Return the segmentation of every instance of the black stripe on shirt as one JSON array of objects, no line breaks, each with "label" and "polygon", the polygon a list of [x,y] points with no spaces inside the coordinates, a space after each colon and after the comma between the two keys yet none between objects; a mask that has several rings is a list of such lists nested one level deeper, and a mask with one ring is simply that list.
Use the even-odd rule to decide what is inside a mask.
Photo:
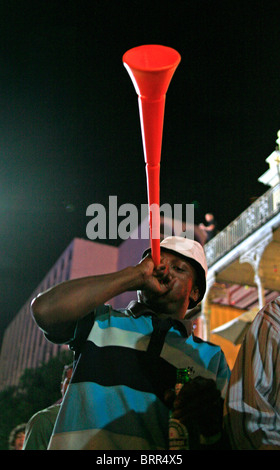
[{"label": "black stripe on shirt", "polygon": [[140,351],[125,347],[113,346],[98,347],[92,341],[87,341],[80,356],[75,372],[72,379],[72,383],[76,383],[88,381],[97,383],[101,385],[108,386],[125,385],[137,390],[153,393],[163,401],[166,390],[173,388],[176,380],[176,368],[157,355],[152,355],[145,351]]}]

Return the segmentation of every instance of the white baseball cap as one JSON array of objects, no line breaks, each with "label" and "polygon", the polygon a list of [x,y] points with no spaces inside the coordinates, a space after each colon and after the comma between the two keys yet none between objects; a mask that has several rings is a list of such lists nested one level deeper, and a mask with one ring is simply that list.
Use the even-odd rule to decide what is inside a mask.
[{"label": "white baseball cap", "polygon": [[[189,239],[184,237],[176,236],[170,236],[161,241],[160,246],[164,251],[172,252],[182,257],[186,258],[188,262],[192,265],[195,270],[197,277],[197,282],[199,290],[199,297],[197,301],[190,300],[189,309],[193,308],[203,299],[206,289],[207,264],[205,255],[204,250],[201,244],[194,240]],[[150,253],[151,249],[148,249],[144,252],[143,257]]]}]

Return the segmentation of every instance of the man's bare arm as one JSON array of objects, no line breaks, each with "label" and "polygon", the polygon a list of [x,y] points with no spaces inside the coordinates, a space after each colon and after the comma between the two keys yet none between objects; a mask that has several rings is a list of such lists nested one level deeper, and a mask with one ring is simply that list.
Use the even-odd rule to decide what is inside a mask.
[{"label": "man's bare arm", "polygon": [[162,292],[166,287],[159,282],[163,270],[159,267],[155,273],[154,264],[151,258],[148,257],[136,266],[126,268],[120,271],[103,275],[93,276],[66,281],[51,288],[40,294],[32,301],[31,306],[32,314],[37,324],[45,333],[69,339],[73,332],[73,328],[78,320],[82,318],[91,312],[98,306],[107,302],[114,297],[124,292],[146,288]]}]

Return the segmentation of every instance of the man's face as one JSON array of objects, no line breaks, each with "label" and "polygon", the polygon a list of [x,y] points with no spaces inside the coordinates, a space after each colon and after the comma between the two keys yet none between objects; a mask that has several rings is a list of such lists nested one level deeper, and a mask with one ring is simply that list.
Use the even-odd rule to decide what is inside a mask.
[{"label": "man's face", "polygon": [[23,444],[24,444],[25,434],[24,432],[21,432],[17,434],[14,445],[14,449],[17,450],[22,450]]},{"label": "man's face", "polygon": [[154,293],[155,292],[142,291],[142,298],[145,303],[150,306],[159,313],[164,313],[179,318],[184,318],[186,312],[188,308],[190,297],[196,300],[200,294],[195,284],[196,275],[193,266],[187,261],[173,253],[161,251],[161,264],[164,265],[164,274],[158,277],[160,283],[164,283],[167,287],[172,286],[166,293],[162,294]]}]

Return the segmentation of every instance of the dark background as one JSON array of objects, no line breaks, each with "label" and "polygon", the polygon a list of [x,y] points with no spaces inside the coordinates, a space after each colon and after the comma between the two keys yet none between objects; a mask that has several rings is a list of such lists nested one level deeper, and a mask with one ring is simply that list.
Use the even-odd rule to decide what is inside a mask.
[{"label": "dark background", "polygon": [[269,189],[256,180],[269,168],[265,160],[273,151],[280,123],[280,56],[280,5],[278,1],[176,0],[101,0],[47,0],[2,0],[0,6],[0,213],[1,217],[0,236],[0,334],[74,237],[86,238],[87,208],[91,203],[99,203],[107,207],[109,195],[118,195],[118,206],[128,202],[139,207],[147,202],[145,172],[136,92],[122,62],[122,56],[130,48],[144,44],[160,44],[176,48],[183,57],[167,92],[161,166],[161,202],[187,204],[195,202],[195,218],[200,223],[206,211],[213,211],[221,231],[257,197]]}]

